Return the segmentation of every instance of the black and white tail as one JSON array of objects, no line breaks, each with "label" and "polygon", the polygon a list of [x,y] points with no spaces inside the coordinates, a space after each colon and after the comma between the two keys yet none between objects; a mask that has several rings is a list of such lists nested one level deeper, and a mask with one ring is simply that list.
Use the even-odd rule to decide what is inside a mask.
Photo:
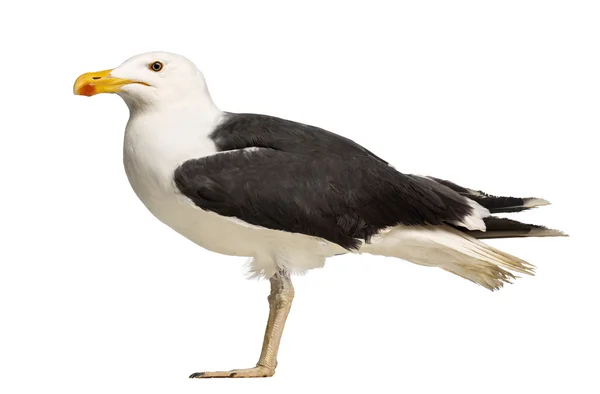
[{"label": "black and white tail", "polygon": [[538,225],[523,223],[513,220],[489,215],[495,213],[518,212],[549,204],[547,200],[535,198],[501,197],[462,187],[451,182],[435,178],[428,177],[431,181],[448,188],[469,199],[474,211],[469,217],[471,221],[453,222],[443,226],[424,226],[420,227],[402,226],[395,227],[374,237],[371,243],[363,246],[360,251],[374,254],[397,257],[420,265],[435,266],[462,277],[491,290],[496,290],[516,278],[515,273],[534,275],[534,266],[516,257],[501,251],[479,240],[481,239],[498,238],[567,236],[563,232]]}]

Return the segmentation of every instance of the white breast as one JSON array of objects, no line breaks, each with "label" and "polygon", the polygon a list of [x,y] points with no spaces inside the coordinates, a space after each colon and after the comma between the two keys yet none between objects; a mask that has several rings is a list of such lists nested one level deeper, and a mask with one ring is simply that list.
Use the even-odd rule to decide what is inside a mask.
[{"label": "white breast", "polygon": [[189,199],[178,192],[173,180],[173,173],[178,166],[187,160],[217,154],[217,149],[209,136],[218,121],[209,122],[201,118],[194,119],[187,113],[174,110],[168,113],[163,111],[159,114],[146,113],[131,117],[126,129],[124,143],[124,164],[126,173],[133,190],[148,209],[161,221],[192,241],[207,249],[221,254],[254,257],[251,269],[259,275],[270,276],[280,268],[285,268],[291,271],[301,271],[322,266],[326,257],[341,252],[339,247],[313,237],[250,226],[241,221],[204,211],[193,204]]},{"label": "white breast", "polygon": [[[196,207],[185,197],[178,192],[173,180],[173,173],[179,165],[189,159],[198,158],[216,153],[216,148],[209,136],[213,125],[201,119],[190,119],[189,114],[184,111],[173,110],[168,113],[145,113],[132,116],[126,128],[124,142],[124,167],[131,186],[144,205],[160,220],[182,234],[205,247],[222,253],[226,253],[210,236],[213,232],[207,230],[215,225],[213,215]],[[227,225],[226,220],[216,220],[223,223],[220,227]]]},{"label": "white breast", "polygon": [[174,109],[168,112],[136,114],[131,117],[126,128],[124,142],[124,165],[130,181],[135,191],[144,203],[151,203],[155,200],[162,200],[167,195],[172,195],[174,186],[172,177],[175,169],[182,163],[189,159],[202,157],[217,153],[215,145],[209,137],[215,122],[210,122],[201,118],[195,119],[182,109]]}]

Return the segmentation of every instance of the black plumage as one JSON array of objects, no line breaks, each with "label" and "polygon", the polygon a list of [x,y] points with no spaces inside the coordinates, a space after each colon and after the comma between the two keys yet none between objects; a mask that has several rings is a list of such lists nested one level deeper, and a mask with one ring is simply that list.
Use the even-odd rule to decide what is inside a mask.
[{"label": "black plumage", "polygon": [[252,114],[239,114],[227,113],[224,120],[210,136],[220,151],[234,150],[250,147],[261,147],[286,152],[320,157],[322,155],[341,157],[371,157],[382,163],[388,163],[360,145],[349,139],[323,129],[297,122],[266,115]]}]

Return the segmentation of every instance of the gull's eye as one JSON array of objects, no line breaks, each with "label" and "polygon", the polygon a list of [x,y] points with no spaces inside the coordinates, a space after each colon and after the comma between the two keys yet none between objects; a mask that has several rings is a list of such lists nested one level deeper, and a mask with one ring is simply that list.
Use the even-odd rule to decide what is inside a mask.
[{"label": "gull's eye", "polygon": [[149,68],[153,71],[157,72],[161,71],[163,67],[163,63],[159,62],[160,61],[155,61],[149,65]]}]

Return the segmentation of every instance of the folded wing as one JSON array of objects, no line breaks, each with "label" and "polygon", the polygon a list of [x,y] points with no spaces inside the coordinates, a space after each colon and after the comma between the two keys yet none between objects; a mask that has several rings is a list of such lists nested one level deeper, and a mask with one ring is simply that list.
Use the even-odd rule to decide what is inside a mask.
[{"label": "folded wing", "polygon": [[312,155],[257,147],[226,151],[215,155],[187,161],[175,170],[174,179],[179,191],[200,208],[227,217],[236,218],[250,224],[271,229],[304,234],[322,238],[348,249],[355,249],[382,230],[397,225],[418,226],[450,223],[472,230],[485,230],[482,218],[490,214],[487,210],[451,189],[429,179],[402,174],[378,159],[367,155],[348,156],[328,155]]}]

